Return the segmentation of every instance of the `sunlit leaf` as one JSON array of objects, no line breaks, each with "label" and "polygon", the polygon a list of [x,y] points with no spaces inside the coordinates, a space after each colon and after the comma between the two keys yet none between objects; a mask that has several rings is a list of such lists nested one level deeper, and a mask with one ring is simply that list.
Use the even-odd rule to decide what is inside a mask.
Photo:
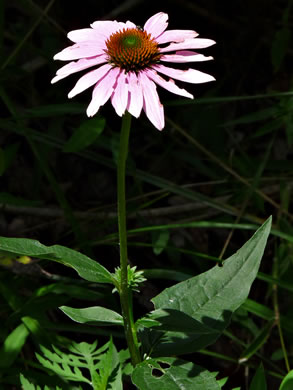
[{"label": "sunlit leaf", "polygon": [[121,315],[109,309],[102,307],[98,306],[80,309],[73,308],[66,306],[61,306],[60,309],[69,317],[73,320],[80,323],[92,323],[98,325],[123,325],[123,319]]},{"label": "sunlit leaf", "polygon": [[30,332],[24,324],[20,324],[8,335],[4,341],[3,345],[0,350],[0,368],[7,368],[11,366],[17,357],[25,343],[28,336]]},{"label": "sunlit leaf", "polygon": [[12,238],[0,237],[0,251],[5,251],[5,252],[51,260],[58,262],[75,269],[81,277],[88,281],[104,283],[112,283],[112,278],[110,273],[102,265],[90,258],[76,251],[60,245],[46,246],[35,240],[20,238]]},{"label": "sunlit leaf", "polygon": [[222,267],[216,266],[204,273],[177,284],[170,288],[166,289],[152,300],[156,310],[150,314],[150,318],[160,322],[160,330],[168,332],[156,346],[153,353],[156,355],[192,352],[203,348],[216,340],[229,323],[232,313],[246,300],[252,283],[256,276],[271,226],[271,218],[269,218],[257,231],[249,241],[245,243],[241,249],[223,263]]},{"label": "sunlit leaf", "polygon": [[293,370],[291,370],[285,377],[281,383],[279,390],[292,390],[293,386]]},{"label": "sunlit leaf", "polygon": [[41,388],[39,386],[35,387],[35,385],[31,383],[21,374],[20,375],[20,380],[22,387],[23,390],[40,390]]}]

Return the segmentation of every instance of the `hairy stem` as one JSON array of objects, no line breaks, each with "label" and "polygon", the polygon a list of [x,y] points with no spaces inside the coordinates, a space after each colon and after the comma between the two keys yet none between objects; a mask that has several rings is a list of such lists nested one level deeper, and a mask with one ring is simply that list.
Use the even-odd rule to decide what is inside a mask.
[{"label": "hairy stem", "polygon": [[120,253],[121,282],[120,287],[120,299],[125,332],[127,342],[133,367],[141,361],[136,330],[134,325],[132,305],[132,294],[128,287],[128,275],[127,268],[128,264],[127,247],[126,211],[125,192],[125,170],[128,151],[128,144],[131,121],[131,116],[127,111],[123,116],[122,121],[117,172],[118,211],[118,225],[119,231]]}]

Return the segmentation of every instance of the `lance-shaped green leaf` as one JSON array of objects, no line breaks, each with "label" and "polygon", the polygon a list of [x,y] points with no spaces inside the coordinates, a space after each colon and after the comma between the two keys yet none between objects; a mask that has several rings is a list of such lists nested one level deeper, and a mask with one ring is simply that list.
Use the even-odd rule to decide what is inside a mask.
[{"label": "lance-shaped green leaf", "polygon": [[215,341],[229,323],[233,312],[244,302],[248,295],[251,285],[257,274],[271,226],[271,217],[258,230],[249,241],[245,243],[241,249],[224,262],[222,267],[216,266],[204,273],[177,284],[170,288],[166,289],[152,300],[156,309],[149,317],[160,322],[161,326],[154,328],[153,333],[157,330],[168,331],[154,350],[153,356],[192,352],[205,347]]},{"label": "lance-shaped green leaf", "polygon": [[73,308],[66,306],[61,306],[60,309],[69,317],[73,320],[80,323],[91,323],[97,325],[105,325],[103,326],[112,325],[123,325],[123,319],[121,315],[109,309],[102,307],[98,306],[80,309]]},{"label": "lance-shaped green leaf", "polygon": [[102,133],[105,126],[105,118],[91,118],[93,119],[88,119],[77,128],[71,137],[66,143],[63,148],[63,152],[77,152],[83,150],[94,142],[98,136]]},{"label": "lance-shaped green leaf", "polygon": [[220,390],[220,387],[216,380],[214,375],[205,369],[190,362],[174,358],[159,358],[146,360],[135,367],[132,376],[133,383],[141,390],[160,390],[164,389],[173,390]]},{"label": "lance-shaped green leaf", "polygon": [[262,364],[260,364],[252,380],[250,385],[249,390],[267,390],[267,387],[266,382],[264,369]]},{"label": "lance-shaped green leaf", "polygon": [[80,276],[86,280],[93,282],[108,283],[113,283],[111,275],[109,271],[97,262],[90,258],[76,251],[60,245],[46,246],[36,240],[20,238],[10,238],[0,237],[0,251],[21,255],[25,255],[45,259],[52,260],[73,268],[77,271]]}]

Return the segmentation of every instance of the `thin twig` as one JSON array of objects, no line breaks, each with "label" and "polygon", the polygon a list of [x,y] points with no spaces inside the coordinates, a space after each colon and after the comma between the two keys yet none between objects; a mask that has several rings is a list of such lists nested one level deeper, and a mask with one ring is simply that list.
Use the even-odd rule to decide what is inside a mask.
[{"label": "thin twig", "polygon": [[[172,119],[167,118],[167,122],[187,139],[202,152],[206,155],[213,161],[215,162],[239,181],[246,185],[248,188],[253,188],[252,184],[245,178],[240,175],[215,155],[207,149],[181,127],[171,120]],[[281,209],[281,206],[262,191],[256,188],[252,190],[256,193],[263,199],[279,210]],[[293,215],[285,210],[281,211],[288,216],[293,221]]]},{"label": "thin twig", "polygon": [[[198,201],[200,202],[191,202],[183,204],[171,206],[154,208],[136,211],[127,215],[127,219],[135,219],[138,217],[156,217],[169,216],[186,213],[193,211],[202,209],[205,203]],[[34,216],[44,218],[42,217],[53,218],[64,218],[64,210],[57,208],[35,207],[18,206],[5,204],[0,204],[0,210],[9,214],[24,215]],[[100,220],[117,218],[117,212],[109,211],[110,212],[100,211],[102,212],[87,211],[83,212],[79,211],[73,213],[76,218],[83,219],[91,219],[95,218]],[[216,198],[221,201],[227,201],[231,196],[224,196],[226,197]]]}]

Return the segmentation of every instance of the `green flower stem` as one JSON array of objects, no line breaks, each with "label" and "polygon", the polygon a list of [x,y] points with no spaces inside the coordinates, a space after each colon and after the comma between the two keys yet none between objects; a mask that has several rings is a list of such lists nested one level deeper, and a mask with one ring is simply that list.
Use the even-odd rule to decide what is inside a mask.
[{"label": "green flower stem", "polygon": [[125,170],[128,151],[128,144],[131,121],[131,116],[127,111],[123,116],[122,121],[117,172],[118,211],[118,225],[119,231],[120,253],[121,282],[119,291],[126,338],[133,366],[137,365],[141,360],[138,343],[137,335],[133,319],[132,300],[132,294],[128,287],[128,273],[127,268],[128,264],[127,247],[126,211],[125,192]]}]

